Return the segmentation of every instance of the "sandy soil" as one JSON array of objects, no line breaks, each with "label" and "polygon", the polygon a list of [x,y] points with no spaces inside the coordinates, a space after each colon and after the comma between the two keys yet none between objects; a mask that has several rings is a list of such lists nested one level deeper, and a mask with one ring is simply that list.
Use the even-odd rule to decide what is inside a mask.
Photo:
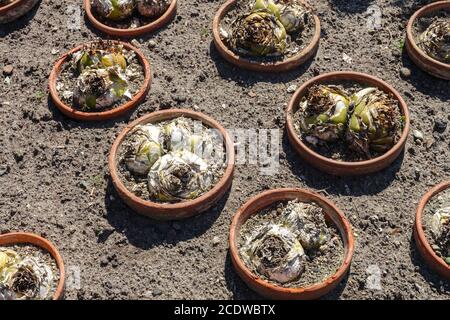
[{"label": "sandy soil", "polygon": [[[357,247],[350,274],[337,290],[325,298],[341,299],[449,299],[450,285],[432,272],[421,260],[411,237],[415,206],[428,188],[450,176],[448,115],[449,82],[436,79],[419,70],[401,50],[408,17],[426,1],[377,0],[373,1],[322,0],[314,1],[323,26],[321,45],[316,57],[298,70],[282,74],[266,75],[239,70],[222,60],[212,44],[211,26],[213,15],[224,0],[200,0],[180,1],[178,15],[171,24],[159,32],[140,39],[141,46],[152,63],[155,79],[147,100],[129,116],[103,123],[86,123],[73,121],[63,116],[47,98],[47,80],[53,64],[59,55],[85,41],[101,36],[82,17],[80,30],[68,31],[68,21],[75,16],[63,4],[79,5],[81,1],[44,0],[29,15],[9,25],[0,27],[0,70],[9,65],[15,67],[9,83],[2,74],[0,81],[0,147],[0,232],[27,231],[42,234],[58,246],[67,266],[80,269],[81,289],[68,286],[67,299],[165,299],[169,298],[230,299],[257,298],[234,273],[229,258],[227,241],[230,222],[237,209],[248,199],[264,190],[279,187],[303,187],[326,193],[347,214],[357,236]],[[283,134],[279,173],[265,177],[255,166],[238,164],[232,189],[216,207],[199,217],[180,222],[160,223],[138,216],[126,207],[111,186],[107,166],[107,156],[112,143],[119,132],[130,120],[159,109],[177,107],[197,109],[217,119],[227,128],[284,128],[284,113],[291,94],[290,86],[297,86],[317,74],[337,70],[352,70],[366,72],[380,77],[395,86],[406,100],[412,114],[412,129],[423,132],[425,143],[415,142],[412,133],[404,154],[388,169],[368,177],[348,178],[333,178],[300,161]],[[383,12],[381,31],[369,32],[366,27],[368,5],[378,4]]]}]

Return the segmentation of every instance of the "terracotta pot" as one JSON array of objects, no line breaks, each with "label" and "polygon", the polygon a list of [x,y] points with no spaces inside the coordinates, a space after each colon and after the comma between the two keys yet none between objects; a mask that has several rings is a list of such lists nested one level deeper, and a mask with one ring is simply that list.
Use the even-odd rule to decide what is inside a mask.
[{"label": "terracotta pot", "polygon": [[440,274],[443,277],[450,280],[450,266],[446,264],[444,260],[437,255],[432,248],[425,235],[423,225],[423,220],[424,210],[426,206],[430,199],[439,193],[450,187],[450,181],[446,181],[441,183],[434,187],[423,196],[417,208],[416,213],[416,217],[414,229],[414,234],[415,242],[417,246],[418,250],[423,258],[433,270]]},{"label": "terracotta pot", "polygon": [[[128,206],[138,213],[154,219],[163,220],[173,220],[184,219],[202,213],[218,202],[224,195],[231,186],[234,172],[234,145],[232,140],[225,129],[217,122],[213,119],[203,114],[185,109],[173,109],[150,113],[136,120],[130,124],[119,134],[112,147],[109,158],[109,168],[113,184],[119,195]],[[135,126],[159,122],[175,118],[181,116],[183,116],[202,121],[206,125],[214,129],[219,130],[224,139],[224,143],[226,148],[227,162],[227,167],[221,180],[209,191],[196,199],[184,202],[176,203],[158,203],[143,199],[135,195],[128,190],[119,177],[117,169],[118,157],[118,151],[121,144],[126,136]]]},{"label": "terracotta pot", "polygon": [[29,12],[40,0],[17,0],[9,4],[0,8],[0,24],[8,23],[21,17]]},{"label": "terracotta pot", "polygon": [[270,72],[281,72],[293,69],[301,65],[314,56],[319,46],[321,29],[320,26],[320,21],[317,15],[313,15],[315,26],[315,32],[313,38],[307,47],[296,55],[285,60],[271,63],[263,63],[254,61],[238,55],[228,48],[222,40],[220,36],[220,23],[224,16],[235,6],[236,0],[229,0],[224,4],[222,5],[216,14],[213,21],[213,32],[214,42],[217,49],[222,57],[229,62],[241,68],[255,71]]},{"label": "terracotta pot", "polygon": [[[406,103],[397,91],[387,83],[375,77],[366,74],[354,72],[333,72],[320,75],[308,81],[301,86],[292,97],[287,110],[287,131],[290,142],[299,155],[310,164],[318,169],[333,175],[343,176],[350,175],[360,175],[372,173],[383,169],[391,164],[400,154],[403,150],[409,133],[410,125],[410,115]],[[293,123],[293,115],[297,110],[300,100],[305,94],[308,88],[315,84],[336,81],[345,81],[348,80],[360,83],[376,87],[388,93],[392,94],[399,103],[400,110],[405,119],[405,124],[402,135],[397,144],[386,153],[376,158],[365,161],[352,162],[336,161],[318,154],[307,146],[298,135]]]},{"label": "terracotta pot", "polygon": [[123,115],[131,110],[144,100],[151,86],[151,69],[150,64],[144,55],[142,51],[125,42],[117,41],[113,41],[114,43],[123,45],[125,49],[134,51],[138,59],[143,66],[145,79],[143,84],[140,90],[131,100],[120,106],[112,109],[100,112],[84,112],[77,109],[64,103],[60,98],[56,88],[57,81],[63,65],[65,63],[70,59],[70,55],[82,49],[87,44],[81,45],[66,53],[57,61],[49,77],[49,90],[53,101],[60,111],[67,116],[78,120],[93,121],[108,120]]},{"label": "terracotta pot", "polygon": [[0,246],[4,246],[20,244],[30,244],[43,249],[49,253],[55,259],[57,266],[59,270],[59,281],[55,292],[53,296],[53,300],[58,300],[63,298],[65,281],[65,269],[63,261],[57,249],[52,243],[45,239],[35,234],[29,233],[17,232],[19,233],[12,233],[4,234],[0,235]]},{"label": "terracotta pot", "polygon": [[[305,300],[316,299],[332,291],[342,280],[349,270],[354,251],[354,239],[350,224],[342,212],[330,201],[324,197],[316,193],[302,189],[277,189],[267,191],[252,198],[239,209],[232,222],[229,241],[231,257],[233,265],[238,274],[248,286],[262,296],[271,299],[281,299],[286,300],[294,299]],[[344,260],[343,264],[335,274],[321,283],[309,287],[301,288],[286,288],[272,284],[260,278],[248,269],[240,257],[238,249],[238,245],[239,235],[241,227],[252,215],[257,214],[262,210],[279,201],[289,201],[295,199],[306,202],[314,202],[324,209],[326,219],[335,225],[339,231],[345,246]]]},{"label": "terracotta pot", "polygon": [[92,9],[90,0],[84,0],[84,5],[87,17],[94,26],[96,28],[107,34],[118,37],[136,37],[141,36],[145,34],[153,32],[160,28],[169,23],[171,19],[175,16],[177,8],[177,0],[172,0],[171,4],[165,13],[154,21],[146,25],[137,28],[131,29],[123,29],[111,27],[99,21],[95,16]]},{"label": "terracotta pot", "polygon": [[450,1],[440,1],[425,6],[416,12],[410,19],[407,26],[407,30],[406,47],[408,54],[413,62],[424,71],[432,75],[446,80],[450,80],[450,64],[447,64],[434,59],[429,56],[418,47],[415,41],[414,34],[414,25],[417,19],[430,14],[431,13],[442,10],[446,10],[450,12]]}]

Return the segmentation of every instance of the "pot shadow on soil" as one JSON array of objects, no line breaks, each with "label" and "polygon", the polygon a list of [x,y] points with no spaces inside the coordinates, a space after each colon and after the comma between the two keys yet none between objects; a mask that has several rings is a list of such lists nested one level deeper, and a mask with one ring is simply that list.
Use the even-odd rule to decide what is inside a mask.
[{"label": "pot shadow on soil", "polygon": [[127,42],[131,42],[133,39],[140,40],[145,43],[149,40],[154,39],[159,33],[163,31],[171,24],[176,22],[176,15],[164,25],[160,28],[152,32],[143,34],[135,37],[125,37],[115,36],[104,33],[93,25],[86,14],[83,8],[83,16],[86,27],[94,34],[99,38],[105,40],[105,39],[112,40],[117,40]]},{"label": "pot shadow on soil", "polygon": [[[125,236],[130,244],[145,250],[164,244],[169,244],[174,245],[180,242],[199,237],[203,234],[208,231],[218,218],[225,206],[229,197],[231,189],[211,208],[207,211],[194,217],[183,220],[171,221],[159,221],[140,215],[129,208],[122,200],[117,193],[111,181],[109,179],[104,200],[107,214],[106,218],[114,230],[107,230],[98,236],[98,242],[105,242],[113,232],[117,232]],[[111,196],[115,197],[112,200]]]},{"label": "pot shadow on soil", "polygon": [[[230,252],[228,250],[225,262],[225,279],[227,287],[233,294],[233,299],[240,300],[255,300],[266,299],[261,296],[248,287],[243,280],[239,277],[234,268],[232,264]],[[343,279],[335,289],[326,295],[319,299],[322,300],[335,300],[339,298],[346,287],[349,276],[348,272]]]},{"label": "pot shadow on soil", "polygon": [[5,24],[0,24],[0,37],[4,37],[27,26],[29,23],[35,16],[37,12],[38,11],[42,1],[39,1],[29,12],[23,16],[9,23]]},{"label": "pot shadow on soil", "polygon": [[252,71],[240,68],[228,62],[221,56],[214,43],[214,41],[211,41],[210,46],[210,57],[214,63],[221,78],[236,82],[237,85],[243,87],[249,87],[258,83],[270,83],[274,84],[290,82],[299,78],[306,73],[314,61],[315,55],[303,64],[292,70],[284,72],[262,72]]},{"label": "pot shadow on soil", "polygon": [[402,62],[403,66],[412,70],[411,75],[407,78],[402,80],[410,83],[415,89],[425,95],[438,98],[443,102],[446,102],[450,101],[450,92],[449,88],[450,84],[450,81],[441,79],[433,76],[424,71],[414,64],[414,62],[410,59],[408,54],[405,48],[402,53]]},{"label": "pot shadow on soil", "polygon": [[116,124],[122,123],[127,124],[129,123],[132,117],[134,112],[137,111],[138,106],[145,102],[145,100],[140,104],[133,109],[123,115],[117,117],[112,119],[107,120],[93,121],[86,121],[73,119],[65,115],[57,108],[50,95],[48,95],[47,102],[47,106],[52,115],[52,119],[60,124],[66,130],[70,130],[74,128],[87,129],[102,128],[109,129],[114,128]]},{"label": "pot shadow on soil", "polygon": [[414,233],[412,231],[410,241],[410,256],[412,264],[417,267],[418,271],[422,277],[426,280],[426,282],[431,284],[438,292],[450,294],[450,282],[446,282],[445,279],[432,270],[421,256],[417,248],[414,237]]},{"label": "pot shadow on soil", "polygon": [[314,190],[320,190],[330,194],[344,196],[352,196],[375,195],[387,188],[396,177],[397,172],[401,169],[404,157],[404,150],[399,156],[390,166],[378,172],[367,175],[342,177],[330,175],[319,170],[309,164],[300,157],[290,143],[286,131],[283,134],[282,147],[286,155],[286,159],[291,170],[296,177],[310,188]]}]

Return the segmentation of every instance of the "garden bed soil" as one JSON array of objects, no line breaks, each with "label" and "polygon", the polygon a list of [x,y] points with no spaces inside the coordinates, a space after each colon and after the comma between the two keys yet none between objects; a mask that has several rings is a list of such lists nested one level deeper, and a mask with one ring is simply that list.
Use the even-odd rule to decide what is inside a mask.
[{"label": "garden bed soil", "polygon": [[[80,0],[45,0],[24,17],[0,28],[0,125],[2,129],[0,136],[0,233],[27,231],[42,234],[57,246],[68,268],[68,276],[79,269],[80,285],[66,285],[65,298],[70,299],[255,299],[261,298],[247,287],[233,269],[228,249],[230,223],[239,208],[249,199],[265,190],[285,187],[308,188],[326,195],[343,211],[353,227],[356,247],[349,275],[326,299],[449,299],[450,284],[430,269],[420,256],[412,238],[415,208],[423,194],[437,183],[450,178],[450,130],[448,123],[449,82],[435,78],[419,70],[402,50],[408,21],[412,14],[429,1],[368,0],[360,1],[336,0],[316,0],[313,4],[320,17],[323,29],[320,47],[316,57],[303,66],[286,73],[262,74],[238,69],[222,59],[212,41],[212,20],[224,0],[193,0],[180,2],[176,19],[158,32],[136,40],[147,57],[151,58],[154,79],[151,92],[145,101],[128,115],[100,123],[84,123],[65,117],[47,97],[47,80],[56,59],[63,53],[101,35],[80,15],[84,12]],[[237,161],[232,190],[212,208],[200,216],[180,222],[156,222],[135,213],[123,203],[109,180],[108,157],[112,143],[129,122],[151,112],[172,107],[194,109],[213,117],[227,129],[280,129],[280,161],[274,175],[267,175],[252,163]],[[321,172],[301,160],[284,135],[286,109],[294,88],[317,75],[338,70],[352,70],[374,75],[393,85],[405,99],[411,111],[412,128],[404,154],[383,171],[364,177],[334,177]],[[382,11],[382,28],[374,32],[368,29],[368,7],[376,4]],[[72,8],[77,8],[81,18],[78,26]],[[13,73],[2,72],[7,65],[13,66]]]}]

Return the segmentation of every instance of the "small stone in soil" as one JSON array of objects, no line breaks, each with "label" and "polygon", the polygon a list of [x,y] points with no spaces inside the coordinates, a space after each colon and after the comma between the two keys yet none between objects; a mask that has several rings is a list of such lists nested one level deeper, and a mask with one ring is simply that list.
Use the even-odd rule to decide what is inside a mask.
[{"label": "small stone in soil", "polygon": [[408,68],[404,67],[400,69],[400,74],[403,78],[407,78],[411,76],[411,70]]},{"label": "small stone in soil", "polygon": [[11,76],[13,74],[14,68],[12,65],[6,65],[3,69],[3,74],[6,76]]},{"label": "small stone in soil", "polygon": [[9,166],[7,165],[0,165],[0,176],[2,176],[8,173],[9,171]]},{"label": "small stone in soil", "polygon": [[297,86],[295,85],[290,85],[287,89],[287,93],[293,93],[297,90]]},{"label": "small stone in soil", "polygon": [[160,289],[156,289],[154,290],[153,290],[152,294],[154,297],[162,295],[162,291]]},{"label": "small stone in soil", "polygon": [[413,130],[413,136],[415,140],[419,140],[422,141],[424,140],[424,136],[422,132],[418,130]]},{"label": "small stone in soil", "polygon": [[436,119],[434,125],[434,131],[439,132],[437,133],[442,133],[446,130],[447,126],[447,122],[443,120],[439,119]]},{"label": "small stone in soil", "polygon": [[217,236],[216,235],[213,239],[213,246],[216,246],[220,244],[220,238]]}]

